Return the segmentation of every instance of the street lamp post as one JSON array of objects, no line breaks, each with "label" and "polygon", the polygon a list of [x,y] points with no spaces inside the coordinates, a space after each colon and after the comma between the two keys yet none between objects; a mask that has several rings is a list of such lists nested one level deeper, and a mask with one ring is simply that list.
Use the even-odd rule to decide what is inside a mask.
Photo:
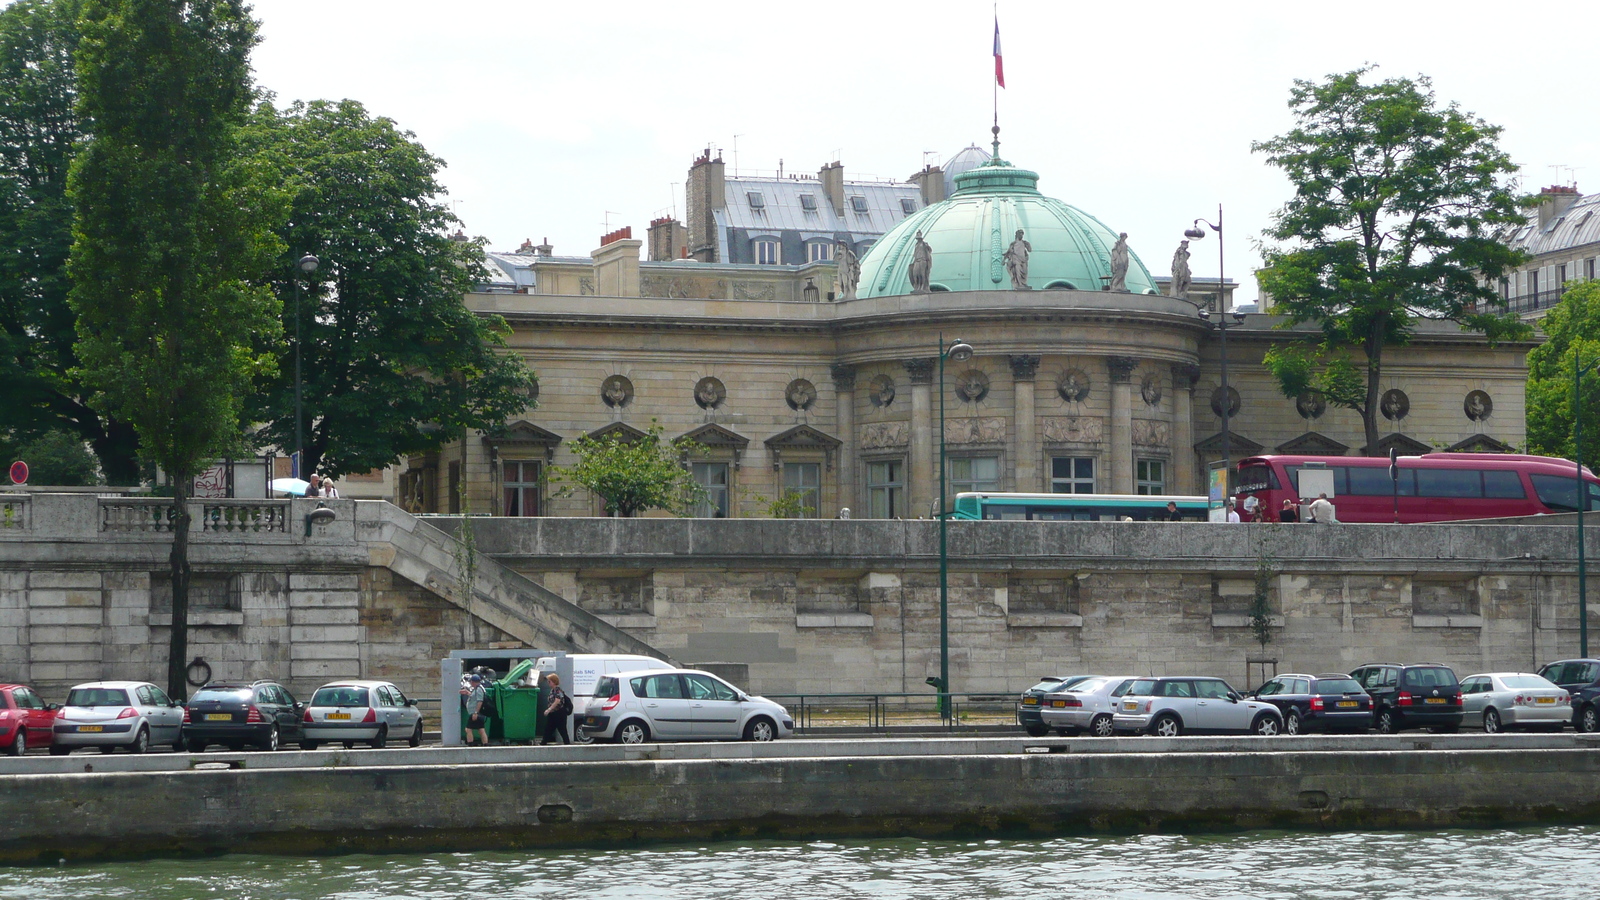
[{"label": "street lamp post", "polygon": [[[295,321],[295,365],[294,380],[295,402],[295,450],[297,466],[304,470],[304,460],[302,397],[300,301],[301,288],[300,281],[300,273],[294,275],[295,293],[294,317]],[[314,273],[319,265],[318,257],[307,253],[297,263],[300,272],[308,275]],[[295,476],[304,478],[303,471],[296,471]]]},{"label": "street lamp post", "polygon": [[1582,376],[1595,368],[1600,363],[1600,359],[1591,360],[1588,365],[1580,365],[1578,349],[1574,347],[1574,394],[1573,403],[1574,425],[1575,487],[1575,504],[1577,508],[1577,543],[1580,643],[1580,657],[1588,658],[1586,594],[1586,568],[1584,534],[1584,514],[1588,498],[1588,486],[1583,477],[1581,434],[1581,397],[1580,386]]},{"label": "street lamp post", "polygon": [[946,482],[945,382],[944,373],[946,360],[963,362],[973,357],[973,348],[958,338],[946,346],[941,332],[939,339],[938,374],[939,406],[939,530],[940,650],[940,670],[939,683],[941,719],[948,723],[951,714],[950,691],[948,626],[948,556],[947,543],[948,509],[946,502]]},{"label": "street lamp post", "polygon": [[[1231,494],[1231,398],[1228,376],[1227,329],[1243,322],[1244,314],[1237,312],[1232,313],[1233,323],[1229,324],[1225,308],[1225,280],[1222,206],[1219,204],[1217,220],[1214,224],[1203,218],[1196,218],[1191,228],[1184,231],[1184,235],[1191,240],[1202,240],[1207,232],[1199,226],[1203,225],[1217,233],[1219,253],[1218,308],[1218,320],[1215,324],[1220,336],[1220,360],[1222,440],[1224,483],[1224,502]],[[1206,305],[1200,304],[1198,316],[1210,325],[1210,310]]]}]

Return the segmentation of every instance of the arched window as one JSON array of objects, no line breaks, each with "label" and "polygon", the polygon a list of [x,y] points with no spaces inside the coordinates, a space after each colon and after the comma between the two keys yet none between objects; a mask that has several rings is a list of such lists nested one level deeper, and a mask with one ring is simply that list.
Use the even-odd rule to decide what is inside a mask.
[{"label": "arched window", "polygon": [[777,238],[758,238],[753,241],[753,255],[756,263],[763,265],[776,265],[781,263],[781,246]]}]

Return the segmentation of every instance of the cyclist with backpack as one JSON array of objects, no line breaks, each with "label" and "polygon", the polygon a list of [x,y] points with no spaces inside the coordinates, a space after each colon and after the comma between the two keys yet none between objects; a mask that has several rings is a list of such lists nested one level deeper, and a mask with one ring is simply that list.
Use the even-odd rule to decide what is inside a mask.
[{"label": "cyclist with backpack", "polygon": [[549,745],[555,736],[558,732],[564,744],[571,744],[567,723],[574,707],[570,696],[561,688],[559,676],[553,673],[547,676],[550,694],[550,698],[544,711],[545,719],[545,727],[541,745]]}]

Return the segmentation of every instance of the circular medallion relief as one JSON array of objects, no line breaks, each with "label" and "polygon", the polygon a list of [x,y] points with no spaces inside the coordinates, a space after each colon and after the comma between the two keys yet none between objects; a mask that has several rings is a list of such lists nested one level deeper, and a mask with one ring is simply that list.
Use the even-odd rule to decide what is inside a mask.
[{"label": "circular medallion relief", "polygon": [[808,410],[814,405],[817,395],[815,386],[806,379],[796,379],[789,384],[785,391],[786,402],[793,409],[800,411]]},{"label": "circular medallion relief", "polygon": [[1058,394],[1065,402],[1081,402],[1089,395],[1091,385],[1088,375],[1083,370],[1076,368],[1068,368],[1062,372],[1057,381],[1057,388]]},{"label": "circular medallion relief", "polygon": [[1321,417],[1326,412],[1326,402],[1319,392],[1305,392],[1298,396],[1295,401],[1296,410],[1301,417],[1307,419],[1315,419]]},{"label": "circular medallion relief", "polygon": [[613,375],[604,380],[601,387],[602,400],[609,408],[620,408],[629,405],[634,395],[634,389],[630,379],[620,375]]},{"label": "circular medallion relief", "polygon": [[522,391],[528,406],[532,406],[536,405],[539,397],[540,388],[538,380],[533,380]]},{"label": "circular medallion relief", "polygon": [[[1228,415],[1230,419],[1237,415],[1242,405],[1241,396],[1237,390],[1230,385],[1227,389],[1228,403]],[[1220,386],[1213,390],[1210,399],[1210,407],[1219,418],[1223,415],[1223,390]]]},{"label": "circular medallion relief", "polygon": [[869,383],[869,398],[875,407],[887,407],[894,401],[896,393],[895,383],[891,377],[885,374],[880,374],[873,377]]},{"label": "circular medallion relief", "polygon": [[726,400],[726,389],[722,382],[714,377],[707,376],[698,381],[694,390],[694,400],[702,409],[712,409],[720,407]]},{"label": "circular medallion relief", "polygon": [[955,387],[955,393],[961,400],[971,403],[981,402],[988,394],[990,387],[988,376],[980,370],[970,369],[958,376]]},{"label": "circular medallion relief", "polygon": [[1159,375],[1152,373],[1145,373],[1140,380],[1140,394],[1145,403],[1150,406],[1155,406],[1159,404],[1163,395],[1162,385]]},{"label": "circular medallion relief", "polygon": [[1410,406],[1409,399],[1405,392],[1399,389],[1390,389],[1383,394],[1380,403],[1380,410],[1383,416],[1390,420],[1402,420],[1408,415]]},{"label": "circular medallion relief", "polygon": [[1467,417],[1474,422],[1480,422],[1486,419],[1492,414],[1493,402],[1489,395],[1483,390],[1474,390],[1467,394],[1464,400],[1463,409]]}]

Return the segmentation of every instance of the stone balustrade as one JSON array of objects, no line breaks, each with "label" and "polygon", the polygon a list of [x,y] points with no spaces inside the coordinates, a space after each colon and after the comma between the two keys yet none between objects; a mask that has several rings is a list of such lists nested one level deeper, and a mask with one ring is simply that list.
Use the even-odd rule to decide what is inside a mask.
[{"label": "stone balustrade", "polygon": [[25,495],[14,495],[10,496],[0,496],[0,532],[11,531],[23,532],[29,530],[29,515],[31,504],[29,498]]}]

